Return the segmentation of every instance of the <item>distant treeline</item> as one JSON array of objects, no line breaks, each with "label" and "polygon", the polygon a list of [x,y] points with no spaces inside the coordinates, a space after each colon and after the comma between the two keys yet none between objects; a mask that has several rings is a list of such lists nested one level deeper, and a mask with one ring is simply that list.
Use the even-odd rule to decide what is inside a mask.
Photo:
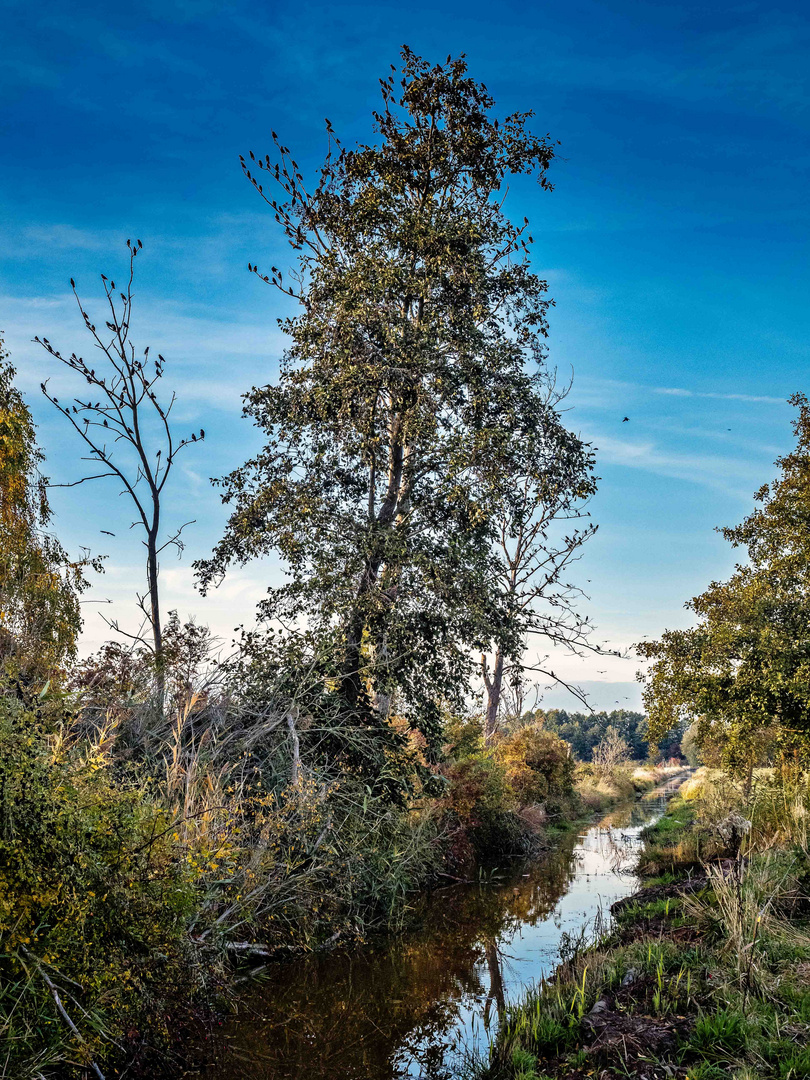
[{"label": "distant treeline", "polygon": [[[561,709],[537,710],[533,713],[533,719],[541,723],[546,730],[558,735],[570,744],[575,757],[584,762],[591,762],[594,747],[603,739],[609,728],[613,727],[628,745],[629,756],[635,760],[645,760],[650,754],[647,719],[643,713],[624,709],[594,713],[571,712]],[[673,732],[661,741],[660,754],[666,758],[680,755],[680,736],[678,732]],[[654,757],[660,756],[654,751]]]}]

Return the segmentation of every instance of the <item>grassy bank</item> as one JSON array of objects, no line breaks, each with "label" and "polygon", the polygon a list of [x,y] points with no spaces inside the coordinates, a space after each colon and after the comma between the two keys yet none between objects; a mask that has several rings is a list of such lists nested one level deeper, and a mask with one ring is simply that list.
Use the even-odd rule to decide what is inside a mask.
[{"label": "grassy bank", "polygon": [[554,976],[504,1015],[488,1061],[473,1069],[478,1080],[541,1080],[552,1077],[637,1077],[700,1080],[796,1080],[810,1076],[810,851],[808,844],[810,789],[807,779],[777,775],[765,769],[755,776],[751,792],[719,773],[702,770],[686,784],[665,817],[647,833],[639,867],[647,879],[642,891],[614,906],[614,925],[611,934],[567,962]]},{"label": "grassy bank", "polygon": [[682,774],[684,770],[682,766],[667,766],[629,763],[601,772],[589,764],[577,765],[574,776],[576,792],[584,811],[590,815],[605,812],[618,803],[635,798]]}]

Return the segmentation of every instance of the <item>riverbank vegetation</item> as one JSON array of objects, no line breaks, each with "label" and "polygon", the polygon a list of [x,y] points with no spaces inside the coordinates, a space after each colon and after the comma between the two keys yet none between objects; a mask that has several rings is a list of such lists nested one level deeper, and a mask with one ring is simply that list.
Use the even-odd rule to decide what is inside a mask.
[{"label": "riverbank vegetation", "polygon": [[554,976],[519,1004],[506,1008],[488,1060],[472,1070],[480,1080],[541,1080],[548,1077],[678,1077],[693,1080],[796,1080],[810,1076],[810,801],[807,682],[808,573],[810,569],[810,406],[802,395],[794,397],[796,450],[779,461],[780,475],[756,494],[759,506],[738,528],[722,530],[734,545],[747,547],[749,558],[726,583],[716,583],[688,605],[699,618],[695,628],[668,632],[659,640],[639,647],[652,662],[645,679],[651,738],[689,720],[689,750],[705,762],[661,820],[647,831],[637,870],[648,880],[641,892],[613,906],[614,926],[590,947],[567,959]]},{"label": "riverbank vegetation", "polygon": [[805,778],[787,780],[772,769],[760,770],[750,793],[725,773],[703,769],[686,783],[664,818],[648,830],[639,860],[646,887],[613,907],[614,923],[611,933],[567,960],[552,979],[505,1012],[489,1061],[475,1071],[480,1080],[540,1080],[547,1077],[620,1077],[793,1080],[810,1075],[810,909],[808,905],[810,786]]}]

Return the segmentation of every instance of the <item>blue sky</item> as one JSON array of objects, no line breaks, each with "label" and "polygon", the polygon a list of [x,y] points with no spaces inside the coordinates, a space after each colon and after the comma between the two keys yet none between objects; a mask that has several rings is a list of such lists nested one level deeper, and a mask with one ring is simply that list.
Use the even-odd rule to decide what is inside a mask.
[{"label": "blue sky", "polygon": [[[797,4],[575,2],[542,5],[462,3],[268,4],[170,0],[122,5],[2,2],[3,62],[0,71],[0,320],[56,481],[78,477],[80,447],[37,394],[42,378],[67,386],[31,338],[38,333],[65,347],[87,350],[67,284],[72,275],[89,303],[99,292],[98,273],[121,274],[127,236],[143,240],[134,337],[169,359],[166,382],[179,391],[178,424],[207,428],[206,444],[191,449],[174,486],[178,521],[196,517],[182,562],[164,560],[165,605],[208,621],[223,638],[245,620],[277,571],[271,561],[235,572],[217,594],[204,601],[195,594],[189,568],[219,537],[225,514],[207,480],[241,463],[258,442],[240,413],[240,392],[273,379],[283,344],[274,320],[285,311],[278,295],[247,274],[247,260],[285,265],[290,261],[272,220],[240,173],[238,153],[270,151],[270,128],[279,132],[305,168],[317,166],[325,150],[324,116],[347,142],[368,138],[378,83],[404,42],[431,59],[466,52],[472,73],[486,83],[503,111],[534,108],[537,127],[562,141],[551,195],[523,181],[513,184],[507,206],[532,220],[534,266],[548,277],[556,305],[552,315],[551,358],[563,377],[574,376],[568,422],[597,446],[600,489],[591,509],[601,529],[579,567],[600,640],[619,648],[689,620],[682,602],[731,569],[735,555],[712,529],[738,521],[790,442],[788,394],[807,387],[810,332],[807,201],[810,16]],[[129,514],[113,487],[53,491],[58,530],[71,548],[83,544],[110,556],[94,595],[114,605],[86,605],[86,648],[104,637],[98,611],[128,620],[143,569]],[[586,682],[598,707],[637,702],[634,660],[555,661],[560,672]]]}]

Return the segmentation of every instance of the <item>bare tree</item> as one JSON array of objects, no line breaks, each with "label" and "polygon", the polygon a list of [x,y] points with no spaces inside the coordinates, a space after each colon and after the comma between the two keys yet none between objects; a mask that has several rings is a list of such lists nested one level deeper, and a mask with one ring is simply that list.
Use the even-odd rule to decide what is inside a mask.
[{"label": "bare tree", "polygon": [[611,776],[617,768],[627,762],[630,757],[630,746],[615,727],[610,725],[601,740],[593,750],[592,757],[594,769],[598,776]]},{"label": "bare tree", "polygon": [[[177,396],[173,392],[166,406],[158,400],[155,387],[164,374],[165,360],[159,353],[156,361],[150,361],[148,346],[139,359],[129,337],[133,303],[134,262],[143,244],[126,240],[129,253],[129,277],[124,289],[116,294],[115,282],[101,275],[109,316],[104,325],[110,336],[99,332],[79,299],[73,278],[70,283],[83,321],[101,355],[102,367],[97,369],[74,352],[66,357],[45,338],[34,338],[49,354],[82,377],[88,386],[88,396],[63,403],[48,390],[47,381],[40,384],[44,396],[65,416],[89,449],[89,455],[82,459],[101,469],[71,483],[57,486],[73,487],[91,480],[110,478],[120,481],[136,510],[136,518],[131,527],[141,527],[145,532],[147,590],[136,599],[150,629],[160,697],[164,687],[164,663],[159,590],[159,556],[171,545],[182,551],[181,535],[189,520],[161,541],[162,496],[178,453],[188,444],[205,439],[204,429],[176,441],[169,418]],[[141,633],[129,634],[121,629],[117,621],[107,621],[115,631],[143,641]]]},{"label": "bare tree", "polygon": [[[496,515],[499,585],[517,624],[523,628],[522,645],[534,634],[552,646],[576,652],[601,650],[590,642],[591,622],[576,609],[583,590],[568,580],[569,568],[579,557],[583,546],[598,528],[588,521],[587,501],[595,490],[592,449],[561,425],[558,408],[569,390],[550,386],[546,403],[547,415],[539,436],[525,451],[525,468],[507,497],[500,501]],[[486,697],[484,727],[485,740],[489,740],[496,730],[498,715],[507,696],[520,703],[523,699],[522,685],[526,671],[548,677],[567,688],[587,706],[585,695],[578,686],[568,683],[539,659],[536,664],[526,664],[512,644],[496,642],[491,664],[486,654],[480,657]],[[583,522],[583,526],[570,528],[570,522]]]}]

